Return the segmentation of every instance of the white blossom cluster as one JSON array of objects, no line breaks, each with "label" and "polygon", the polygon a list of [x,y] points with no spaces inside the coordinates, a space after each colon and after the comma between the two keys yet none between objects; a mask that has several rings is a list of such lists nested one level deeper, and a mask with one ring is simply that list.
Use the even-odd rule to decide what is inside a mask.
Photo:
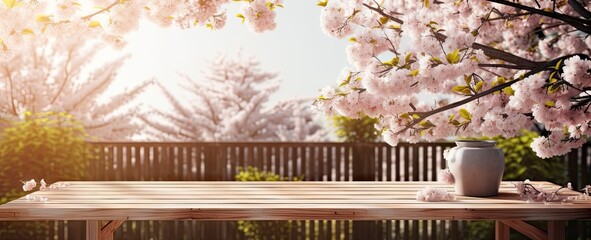
[{"label": "white blossom cluster", "polygon": [[520,182],[514,182],[516,189],[519,194],[521,199],[530,202],[542,202],[546,203],[555,202],[567,202],[573,199],[572,197],[564,195],[559,195],[558,192],[563,189],[568,189],[572,190],[571,182],[570,184],[569,182],[566,188],[562,187],[556,190],[551,191],[543,188],[541,184],[536,187],[532,185],[528,179],[524,180],[526,181]]},{"label": "white blossom cluster", "polygon": [[545,158],[563,154],[582,145],[590,134],[591,107],[591,49],[591,23],[582,24],[578,22],[588,22],[572,4],[587,10],[591,9],[591,1],[544,1],[528,0],[514,1],[492,0],[428,1],[404,0],[383,1],[361,0],[331,0],[319,2],[323,7],[321,17],[322,27],[326,34],[339,38],[348,38],[350,42],[347,52],[351,68],[345,68],[338,80],[338,87],[327,87],[322,89],[315,108],[327,114],[337,114],[355,118],[364,115],[381,119],[376,128],[383,131],[384,139],[394,146],[400,141],[416,142],[420,140],[434,141],[452,136],[473,137],[494,136],[515,137],[523,129],[541,126],[549,133],[536,139],[531,147],[539,156]]},{"label": "white blossom cluster", "polygon": [[455,200],[456,198],[454,194],[450,193],[448,193],[445,189],[441,189],[429,187],[425,187],[425,188],[417,192],[416,200],[420,201],[429,202],[451,201]]},{"label": "white blossom cluster", "polygon": [[[48,187],[44,179],[41,179],[39,183],[40,183],[39,190],[42,191],[46,191],[57,190],[61,188],[70,186],[70,182],[61,182],[52,184]],[[28,181],[22,181],[23,185],[22,187],[23,191],[32,191],[37,185],[36,180],[32,179]],[[27,200],[32,201],[47,202],[48,198],[41,195],[33,195],[29,194],[25,196],[26,201]]]},{"label": "white blossom cluster", "polygon": [[[218,29],[224,27],[227,16],[225,6],[233,1],[227,0],[189,0],[183,1],[169,0],[52,0],[4,0],[0,6],[0,59],[18,52],[21,45],[32,38],[61,36],[81,37],[91,39],[101,39],[116,47],[124,47],[126,43],[124,37],[128,33],[137,29],[141,19],[146,19],[163,26],[175,24],[182,27],[205,26],[212,29]],[[240,0],[241,7],[238,16],[243,19],[249,28],[256,32],[271,30],[275,29],[275,11],[277,7],[282,7],[282,0]]]}]

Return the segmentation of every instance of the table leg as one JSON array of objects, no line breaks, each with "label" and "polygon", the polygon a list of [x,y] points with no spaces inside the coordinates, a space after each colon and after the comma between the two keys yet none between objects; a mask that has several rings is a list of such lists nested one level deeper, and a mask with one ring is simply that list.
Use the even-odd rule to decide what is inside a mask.
[{"label": "table leg", "polygon": [[547,233],[521,220],[497,220],[496,225],[495,232],[497,240],[509,240],[509,229],[513,228],[515,230],[523,234],[531,239],[538,240],[564,240],[565,236],[565,221],[559,220],[551,220],[547,221],[548,227]]},{"label": "table leg", "polygon": [[86,240],[114,240],[113,233],[118,227],[126,221],[124,220],[114,220],[108,221],[103,225],[101,221],[95,220],[86,220]]},{"label": "table leg", "polygon": [[499,220],[495,221],[495,240],[509,240],[510,238],[510,234],[509,236],[510,231],[510,227],[506,224],[503,222]]},{"label": "table leg", "polygon": [[565,238],[565,221],[553,220],[555,221],[548,221],[548,240],[564,240]]},{"label": "table leg", "polygon": [[99,221],[95,220],[87,220],[86,223],[86,240],[98,240],[99,234]]}]

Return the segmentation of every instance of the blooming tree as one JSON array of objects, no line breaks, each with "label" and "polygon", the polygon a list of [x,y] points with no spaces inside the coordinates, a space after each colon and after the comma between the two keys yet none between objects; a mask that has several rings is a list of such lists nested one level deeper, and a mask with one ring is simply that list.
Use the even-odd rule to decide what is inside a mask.
[{"label": "blooming tree", "polygon": [[297,99],[285,100],[275,104],[269,103],[269,96],[277,91],[279,86],[276,78],[277,74],[262,71],[257,61],[252,58],[241,58],[231,59],[221,56],[210,63],[207,74],[204,81],[198,81],[186,78],[187,88],[193,97],[191,100],[181,100],[164,87],[160,86],[174,109],[172,113],[159,110],[153,110],[151,115],[146,114],[141,117],[150,128],[145,132],[155,138],[163,140],[192,141],[318,141],[325,140],[325,133],[314,120],[312,111],[309,107],[309,100],[303,99]]},{"label": "blooming tree", "polygon": [[[347,48],[348,58],[353,67],[344,70],[338,86],[324,88],[314,106],[326,113],[357,117],[363,114],[381,119],[377,127],[383,131],[385,141],[394,145],[403,140],[414,142],[421,140],[431,141],[454,135],[473,137],[501,135],[508,138],[518,135],[521,129],[537,126],[543,129],[543,135],[535,139],[531,146],[540,157],[549,157],[563,154],[582,145],[590,133],[591,79],[590,39],[591,27],[591,0],[561,0],[549,1],[527,0],[514,1],[500,0],[464,0],[450,1],[408,0],[386,1],[360,0],[353,1],[329,0],[318,2],[323,8],[321,15],[322,27],[327,34],[340,38],[348,37],[351,42]],[[444,105],[434,100],[421,102],[422,96],[435,96],[449,102]]]},{"label": "blooming tree", "polygon": [[[5,4],[0,4],[0,57],[13,54],[33,37],[49,37],[61,35],[76,36],[82,36],[88,39],[102,39],[116,47],[123,47],[125,43],[124,35],[138,28],[141,19],[147,19],[162,26],[168,26],[174,23],[183,28],[200,25],[213,29],[222,28],[225,24],[227,14],[224,6],[231,2],[230,0],[188,0],[184,1],[168,0],[84,0],[77,1],[70,0],[1,0]],[[238,0],[242,5],[238,15],[255,33],[275,29],[275,11],[277,7],[281,7],[282,0]]]},{"label": "blooming tree", "polygon": [[88,67],[98,50],[97,44],[85,44],[85,39],[62,36],[51,39],[45,38],[31,39],[23,45],[19,54],[12,55],[0,62],[0,118],[5,121],[0,124],[0,128],[7,127],[6,120],[15,120],[22,117],[27,112],[42,112],[46,111],[67,112],[75,116],[84,126],[90,135],[106,140],[117,140],[126,139],[136,132],[137,128],[131,123],[136,111],[131,101],[150,83],[146,81],[138,86],[122,91],[118,94],[110,94],[110,98],[102,103],[98,101],[115,78],[117,71],[122,64],[124,57],[94,69]]}]

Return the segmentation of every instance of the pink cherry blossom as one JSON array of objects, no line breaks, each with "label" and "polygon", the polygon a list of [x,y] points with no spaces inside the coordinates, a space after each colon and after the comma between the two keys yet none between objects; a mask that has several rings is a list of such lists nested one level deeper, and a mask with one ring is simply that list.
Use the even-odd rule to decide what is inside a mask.
[{"label": "pink cherry blossom", "polygon": [[[346,50],[351,68],[346,70],[356,75],[353,82],[347,76],[339,78],[339,86],[329,91],[339,93],[329,98],[319,98],[315,108],[326,113],[355,117],[366,115],[379,118],[377,129],[383,130],[383,140],[395,146],[398,142],[437,141],[452,136],[469,137],[496,136],[513,137],[519,135],[522,129],[529,129],[536,125],[545,129],[551,135],[538,137],[531,146],[539,157],[549,157],[561,155],[581,145],[588,135],[591,104],[591,61],[589,57],[591,41],[584,30],[576,29],[572,23],[549,15],[529,14],[525,17],[510,17],[526,13],[532,8],[580,18],[571,3],[556,6],[552,1],[523,0],[510,2],[518,6],[510,6],[509,1],[496,3],[486,0],[462,1],[418,1],[404,0],[383,2],[367,0],[350,1],[332,0],[321,10],[321,25],[326,34],[339,38],[349,38],[350,42]],[[564,134],[564,129],[569,129],[568,134]]]},{"label": "pink cherry blossom", "polygon": [[445,190],[443,189],[434,188],[430,187],[425,187],[425,188],[417,192],[417,194],[416,199],[419,201],[430,202],[451,201],[455,200],[455,195],[451,193],[449,193]]},{"label": "pink cherry blossom", "polygon": [[450,185],[455,183],[455,180],[453,175],[449,169],[442,169],[438,171],[438,178],[437,178],[439,182],[442,182]]}]

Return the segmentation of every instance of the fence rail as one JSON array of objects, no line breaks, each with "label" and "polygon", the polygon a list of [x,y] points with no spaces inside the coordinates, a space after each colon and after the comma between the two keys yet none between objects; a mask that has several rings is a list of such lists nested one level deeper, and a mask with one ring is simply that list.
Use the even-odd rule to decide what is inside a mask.
[{"label": "fence rail", "polygon": [[[264,171],[272,172],[286,178],[303,177],[303,181],[435,181],[438,170],[446,167],[442,152],[447,148],[454,147],[454,143],[422,143],[414,144],[402,143],[395,147],[382,143],[328,143],[272,142],[228,143],[183,142],[94,142],[96,156],[87,175],[87,180],[104,180],[153,181],[168,180],[191,181],[232,181],[241,168],[252,166]],[[464,239],[466,221],[412,221],[297,221],[283,222],[275,221],[241,222],[157,221],[127,221],[116,233],[116,239],[248,239],[240,227],[255,226],[259,239],[283,238],[276,233],[288,233],[291,239]],[[576,188],[589,183],[589,174],[591,163],[591,143],[563,157],[570,180]],[[83,223],[78,221],[58,221],[49,226],[49,236],[54,236],[58,239],[83,239]],[[591,235],[587,224],[568,224],[585,239]]]}]

